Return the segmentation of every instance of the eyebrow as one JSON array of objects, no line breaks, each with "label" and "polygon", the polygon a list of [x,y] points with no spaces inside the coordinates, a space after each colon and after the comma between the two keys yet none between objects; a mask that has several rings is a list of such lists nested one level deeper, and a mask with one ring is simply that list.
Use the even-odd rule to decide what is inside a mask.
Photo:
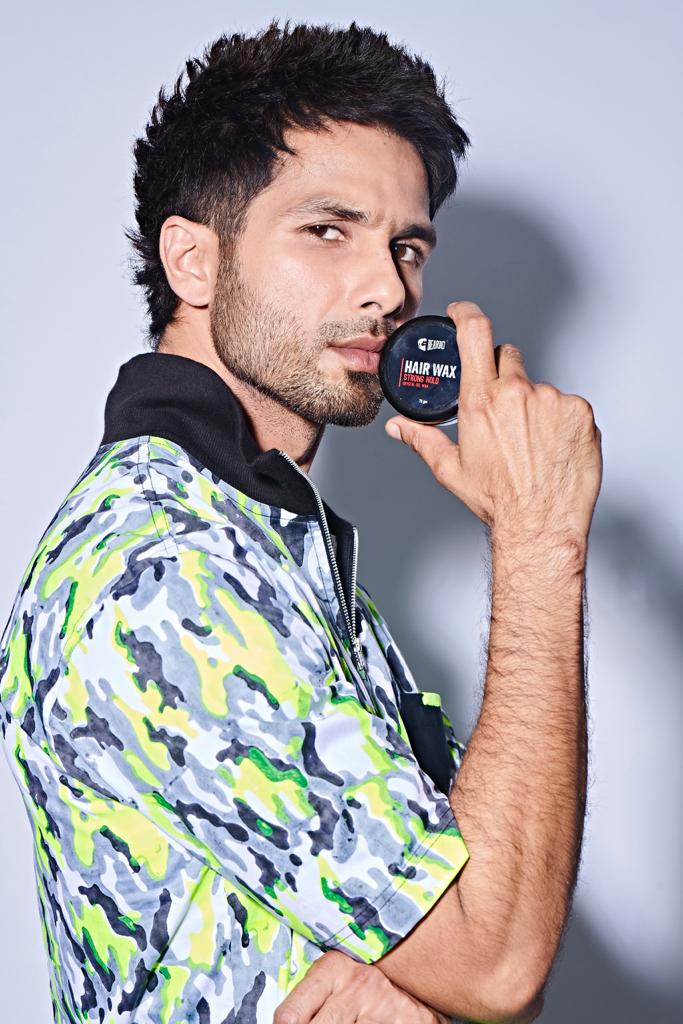
[{"label": "eyebrow", "polygon": [[[356,223],[365,224],[369,222],[370,218],[367,212],[359,209],[352,208],[331,199],[315,199],[302,202],[284,212],[286,216],[297,216],[302,214],[313,215],[325,214],[330,215],[337,219]],[[405,226],[398,232],[393,240],[409,237],[422,240],[433,250],[437,244],[437,235],[434,227],[430,224],[414,222]]]}]

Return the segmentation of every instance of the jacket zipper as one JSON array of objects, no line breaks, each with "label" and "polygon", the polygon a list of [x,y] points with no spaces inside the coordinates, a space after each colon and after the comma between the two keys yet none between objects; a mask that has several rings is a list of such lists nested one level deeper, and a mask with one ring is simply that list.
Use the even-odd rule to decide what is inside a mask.
[{"label": "jacket zipper", "polygon": [[337,596],[346,624],[347,630],[351,643],[351,653],[357,669],[364,680],[368,678],[360,643],[355,630],[355,596],[357,569],[358,535],[357,528],[353,526],[353,561],[351,583],[351,610],[349,611],[343,589],[325,512],[319,492],[315,485],[286,452],[278,450],[279,454],[305,478],[313,491],[317,502],[321,524],[329,562],[332,569]]}]

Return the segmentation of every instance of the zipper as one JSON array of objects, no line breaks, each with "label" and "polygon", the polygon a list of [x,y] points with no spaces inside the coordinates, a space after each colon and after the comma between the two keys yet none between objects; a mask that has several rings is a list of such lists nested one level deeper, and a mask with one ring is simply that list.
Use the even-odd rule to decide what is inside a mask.
[{"label": "zipper", "polygon": [[353,547],[353,556],[351,582],[351,604],[350,617],[354,632],[355,641],[359,654],[363,655],[360,648],[360,643],[356,631],[356,612],[355,599],[357,570],[358,550],[358,533],[357,528],[353,525],[353,534],[354,538]]},{"label": "zipper", "polygon": [[355,628],[355,595],[357,571],[358,541],[358,534],[357,527],[353,526],[353,558],[351,582],[351,608],[350,612],[346,601],[322,500],[316,486],[289,455],[280,449],[278,453],[306,479],[314,493],[318,507],[320,520],[329,563],[332,569],[336,592],[345,621],[351,645],[351,651],[355,666],[365,683],[368,678],[361,647]]}]

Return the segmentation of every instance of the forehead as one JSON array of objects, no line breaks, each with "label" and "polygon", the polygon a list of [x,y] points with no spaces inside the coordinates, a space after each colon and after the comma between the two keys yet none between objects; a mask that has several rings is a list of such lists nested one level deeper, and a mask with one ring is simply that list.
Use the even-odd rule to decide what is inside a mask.
[{"label": "forehead", "polygon": [[328,122],[328,128],[318,131],[290,128],[285,133],[285,140],[296,154],[282,154],[277,173],[264,193],[270,193],[267,200],[281,207],[302,201],[315,193],[334,193],[347,200],[372,210],[396,212],[402,219],[419,215],[429,217],[429,196],[426,169],[416,149],[410,142],[382,128],[339,122]]}]

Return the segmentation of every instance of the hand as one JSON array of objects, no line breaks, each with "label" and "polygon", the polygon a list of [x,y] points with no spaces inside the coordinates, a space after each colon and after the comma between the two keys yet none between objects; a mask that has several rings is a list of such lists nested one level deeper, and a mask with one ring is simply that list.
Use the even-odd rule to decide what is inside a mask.
[{"label": "hand", "polygon": [[312,964],[303,980],[299,982],[275,1011],[273,1024],[364,1024],[450,1024],[450,1019],[426,1006],[396,986],[376,966],[359,963],[346,954],[334,950],[325,953]]},{"label": "hand", "polygon": [[456,325],[457,341],[462,364],[458,422],[458,445],[436,426],[419,423],[402,416],[393,417],[384,425],[398,424],[402,440],[415,450],[428,465],[438,482],[460,499],[489,527],[517,531],[530,537],[544,529],[569,540],[586,541],[602,478],[601,434],[595,424],[591,405],[579,395],[566,395],[548,383],[533,384],[526,374],[521,352],[511,344],[494,347],[491,323],[475,303],[463,301],[450,304],[446,311]]}]

